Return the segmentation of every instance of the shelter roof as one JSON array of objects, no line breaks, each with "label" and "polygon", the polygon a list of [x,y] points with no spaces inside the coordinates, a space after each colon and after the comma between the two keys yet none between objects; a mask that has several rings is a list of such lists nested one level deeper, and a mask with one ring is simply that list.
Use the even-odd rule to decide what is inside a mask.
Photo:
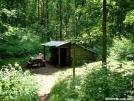
[{"label": "shelter roof", "polygon": [[51,41],[46,43],[40,44],[43,46],[51,46],[58,47],[69,43],[71,42],[61,41]]}]

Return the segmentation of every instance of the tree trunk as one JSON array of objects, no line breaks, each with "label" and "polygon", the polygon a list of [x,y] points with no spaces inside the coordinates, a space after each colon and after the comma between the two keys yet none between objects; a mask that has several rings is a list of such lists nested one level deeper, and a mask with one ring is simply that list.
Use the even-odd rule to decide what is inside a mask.
[{"label": "tree trunk", "polygon": [[103,66],[102,67],[106,68],[106,60],[107,56],[106,58],[107,52],[107,50],[106,43],[107,45],[106,40],[106,35],[107,37],[106,32],[106,0],[103,0],[103,25],[102,23],[103,31],[103,47],[102,58],[102,62]]},{"label": "tree trunk", "polygon": [[40,9],[39,2],[41,1],[38,0],[38,21],[40,18]]},{"label": "tree trunk", "polygon": [[49,18],[48,5],[48,0],[46,0],[46,23],[47,35],[47,40],[50,41],[49,28]]},{"label": "tree trunk", "polygon": [[59,6],[60,14],[60,40],[62,40],[62,1],[60,0],[59,4],[60,8]]},{"label": "tree trunk", "polygon": [[57,1],[56,4],[57,2],[56,7],[57,7],[56,10],[56,15],[57,13],[56,17],[56,21],[57,19],[56,24],[56,32],[55,30],[56,34],[56,40],[59,40],[59,33],[58,35],[59,31],[58,29],[60,28],[58,26],[59,22],[58,24],[59,20],[59,4],[58,0]]}]

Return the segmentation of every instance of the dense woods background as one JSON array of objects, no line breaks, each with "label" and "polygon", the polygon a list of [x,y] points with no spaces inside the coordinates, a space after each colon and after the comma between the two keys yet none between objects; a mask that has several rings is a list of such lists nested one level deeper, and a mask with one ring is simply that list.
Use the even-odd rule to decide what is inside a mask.
[{"label": "dense woods background", "polygon": [[[62,40],[71,41],[81,45],[87,48],[92,48],[101,53],[102,51],[102,15],[103,17],[102,10],[102,0],[9,0],[0,0],[0,58],[20,57],[25,56],[28,54],[33,54],[38,52],[42,50],[40,43],[45,42],[51,40]],[[107,27],[108,54],[110,54],[111,47],[116,44],[119,44],[120,48],[117,46],[120,51],[124,51],[121,54],[124,59],[127,55],[125,54],[133,53],[133,45],[126,51],[126,47],[134,42],[134,35],[133,37],[134,32],[133,27],[134,29],[134,4],[133,0],[108,0],[106,5],[107,9],[106,11],[107,15],[106,21]],[[112,41],[116,39],[122,40],[124,41],[120,43]],[[125,46],[121,46],[124,42]]]},{"label": "dense woods background", "polygon": [[[63,79],[59,79],[52,89],[50,97],[50,101],[88,101],[89,99],[93,101],[103,101],[107,98],[126,98],[131,98],[130,100],[134,99],[134,57],[134,0],[0,0],[0,66],[3,68],[0,68],[0,96],[1,94],[0,100],[5,101],[14,101],[20,99],[26,101],[38,101],[38,85],[35,80],[31,76],[30,72],[23,72],[22,68],[16,63],[22,59],[20,58],[25,58],[37,54],[43,50],[42,43],[52,40],[59,40],[70,41],[74,43],[78,44],[87,49],[92,49],[98,53],[99,53],[98,60],[101,60],[104,62],[108,59],[107,63],[108,65],[107,71],[101,68],[103,66],[98,62],[87,64],[82,65],[81,68],[77,68],[76,77],[71,79],[71,75],[65,71],[61,73],[67,75],[65,76],[60,75]],[[14,63],[14,68],[10,63],[5,67],[4,62],[9,63],[10,60],[16,59],[17,57],[17,62]],[[104,8],[104,1],[107,1],[106,6],[106,10],[102,9]],[[105,29],[106,26],[106,33],[103,33]],[[103,39],[104,34],[106,36],[103,41]],[[103,15],[106,15],[106,19],[105,19]],[[104,56],[102,60],[102,52]],[[107,54],[105,54],[107,50]],[[72,69],[71,72],[72,75]]]}]

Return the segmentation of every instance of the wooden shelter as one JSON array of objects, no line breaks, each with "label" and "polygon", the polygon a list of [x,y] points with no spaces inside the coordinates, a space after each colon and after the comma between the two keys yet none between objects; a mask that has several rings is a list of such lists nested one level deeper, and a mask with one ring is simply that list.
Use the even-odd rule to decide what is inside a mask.
[{"label": "wooden shelter", "polygon": [[55,63],[59,65],[71,65],[72,63],[73,58],[74,60],[77,61],[85,60],[92,61],[96,60],[96,54],[97,56],[96,52],[92,51],[93,50],[88,50],[80,46],[75,44],[71,44],[71,42],[61,41],[52,41],[45,43],[41,44],[44,48],[44,57],[46,53],[45,52],[45,48],[46,46],[50,48],[49,50],[51,53],[51,60]]}]

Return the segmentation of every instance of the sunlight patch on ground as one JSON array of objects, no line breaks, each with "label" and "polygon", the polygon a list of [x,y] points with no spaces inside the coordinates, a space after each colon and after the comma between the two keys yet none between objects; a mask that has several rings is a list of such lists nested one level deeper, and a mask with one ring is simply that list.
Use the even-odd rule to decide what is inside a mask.
[{"label": "sunlight patch on ground", "polygon": [[54,85],[56,80],[56,76],[52,75],[37,75],[39,74],[35,75],[35,77],[37,81],[39,84],[39,89],[38,94],[39,96],[43,96],[45,94],[49,94],[53,85]]},{"label": "sunlight patch on ground", "polygon": [[[108,63],[107,68],[111,70],[112,71],[121,72],[130,70],[134,68],[134,62],[133,61],[125,62],[126,61],[122,62],[112,61]],[[96,62],[86,64],[86,63],[80,67],[75,67],[75,75],[84,75],[82,74],[86,73],[86,71],[91,72],[93,68],[94,69],[101,68],[102,64],[102,62],[100,61]],[[70,69],[65,69],[67,70],[57,72],[56,74],[59,78],[63,77],[61,78],[66,78],[66,76],[73,77],[73,68],[68,68]]]},{"label": "sunlight patch on ground", "polygon": [[[98,68],[98,64],[99,66],[101,64],[100,60],[99,62],[87,63],[86,65],[86,63],[80,67],[75,67],[75,75],[82,75],[86,72],[84,71],[89,71],[93,69],[94,67]],[[60,77],[65,78],[67,77],[65,76],[73,77],[73,68],[68,68],[70,69],[65,69],[67,70],[57,72],[56,75],[59,77],[57,78],[62,78]]]}]

